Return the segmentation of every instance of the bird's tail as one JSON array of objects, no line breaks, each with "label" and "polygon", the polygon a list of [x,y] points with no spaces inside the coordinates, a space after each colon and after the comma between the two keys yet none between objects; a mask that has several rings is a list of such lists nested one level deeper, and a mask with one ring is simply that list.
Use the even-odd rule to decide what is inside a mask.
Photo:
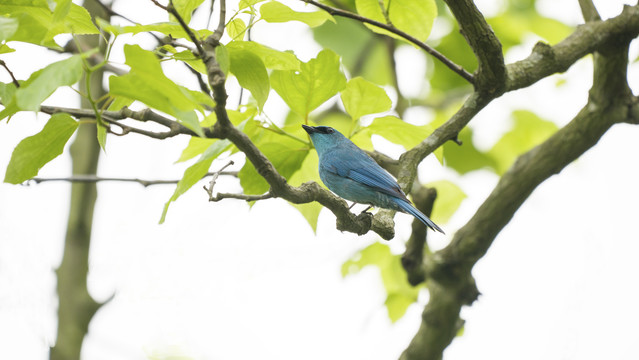
[{"label": "bird's tail", "polygon": [[417,209],[409,202],[402,199],[397,199],[396,203],[401,209],[417,218],[427,226],[432,229],[441,233],[444,234],[444,231],[437,225],[432,221],[425,215]]}]

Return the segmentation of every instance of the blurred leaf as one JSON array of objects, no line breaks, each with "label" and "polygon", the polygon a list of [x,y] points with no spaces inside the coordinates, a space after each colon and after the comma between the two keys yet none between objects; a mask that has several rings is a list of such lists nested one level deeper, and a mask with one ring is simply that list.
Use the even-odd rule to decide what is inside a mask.
[{"label": "blurred leaf", "polygon": [[433,207],[431,219],[436,223],[447,223],[460,206],[462,202],[467,196],[457,185],[447,180],[442,180],[427,184],[426,186],[435,188],[437,191],[437,197]]},{"label": "blurred leaf", "polygon": [[221,44],[215,48],[215,53],[216,59],[219,65],[221,70],[226,74],[228,74],[230,70],[230,59],[227,47]]},{"label": "blurred leaf", "polygon": [[0,100],[2,101],[4,106],[5,106],[10,102],[14,95],[17,89],[14,83],[13,82],[5,83],[0,82]]},{"label": "blurred leaf", "polygon": [[17,19],[4,16],[0,16],[0,41],[4,41],[9,39],[15,34],[18,29],[19,23]]},{"label": "blurred leaf", "polygon": [[246,25],[242,19],[238,18],[231,20],[226,26],[226,29],[230,38],[233,40],[237,39],[241,40],[244,36],[246,29]]},{"label": "blurred leaf", "polygon": [[520,45],[527,34],[535,34],[546,40],[551,44],[555,44],[567,37],[572,32],[572,28],[557,20],[545,17],[534,11],[521,11],[513,12],[509,11],[487,20],[504,46],[505,52],[512,46]]},{"label": "blurred leaf", "polygon": [[218,139],[213,139],[197,137],[191,137],[187,146],[182,152],[181,156],[179,158],[176,162],[183,162],[193,158],[201,154],[213,144]]},{"label": "blurred leaf", "polygon": [[390,115],[374,119],[369,126],[360,128],[353,136],[354,141],[362,141],[361,137],[365,137],[369,138],[374,134],[382,136],[387,140],[398,145],[402,145],[405,149],[409,149],[418,144],[431,134],[433,130],[430,125],[419,126],[413,125],[403,121],[395,116]]},{"label": "blurred leaf", "polygon": [[261,5],[260,10],[261,18],[268,22],[277,23],[292,21],[299,21],[304,23],[311,27],[316,27],[323,24],[325,21],[329,20],[335,22],[332,16],[328,13],[324,11],[306,12],[298,12],[279,2],[275,1],[271,1]]},{"label": "blurred leaf", "polygon": [[59,87],[72,85],[80,80],[83,71],[82,66],[82,60],[80,55],[74,55],[64,60],[53,63],[33,73],[26,81],[22,82],[20,88],[11,90],[12,94],[10,98],[7,97],[8,93],[4,94],[3,100],[5,107],[0,113],[0,119],[10,116],[21,110],[34,111],[38,111],[42,102],[48,98]]},{"label": "blurred leaf", "polygon": [[127,65],[131,66],[131,70],[128,74],[121,76],[110,76],[109,82],[111,94],[122,96],[140,101],[151,107],[173,116],[181,123],[203,137],[203,133],[194,110],[203,111],[198,98],[195,97],[193,92],[176,84],[166,77],[157,58],[152,52],[144,50],[136,45],[125,45],[124,50]]},{"label": "blurred leaf", "polygon": [[486,154],[476,149],[473,143],[472,129],[466,127],[461,130],[457,138],[462,142],[461,146],[451,141],[444,143],[443,148],[443,152],[446,166],[455,170],[460,174],[464,174],[468,172],[484,168],[496,169],[496,165],[494,159]]},{"label": "blurred leaf", "polygon": [[[303,183],[313,181],[322,184],[318,171],[318,157],[316,151],[310,151],[302,163],[298,171],[297,171],[290,177],[289,182],[292,186],[299,186]],[[323,206],[317,202],[313,202],[304,204],[292,204],[305,218],[315,233],[317,230],[317,223],[320,212]]]},{"label": "blurred leaf", "polygon": [[273,71],[271,77],[271,84],[274,90],[278,93],[291,109],[306,119],[309,113],[344,88],[346,81],[344,74],[340,71],[339,57],[333,52],[329,50],[323,50],[318,54],[317,58],[313,59],[306,63],[302,63],[299,71],[287,70],[289,71],[277,70]]},{"label": "blurred leaf", "polygon": [[58,48],[57,44],[52,40],[56,35],[64,33],[85,34],[97,34],[98,30],[93,24],[87,11],[79,5],[74,4],[67,0],[62,0],[58,1],[54,11],[52,11],[47,0],[5,0],[0,3],[0,14],[11,17],[19,22],[19,26],[7,40],[22,41],[50,47]]},{"label": "blurred leaf", "polygon": [[55,8],[53,12],[53,19],[52,17],[53,22],[61,22],[68,15],[71,8],[72,1],[70,0],[55,0],[56,4]]},{"label": "blurred leaf", "polygon": [[[413,36],[423,42],[428,38],[434,21],[437,15],[437,7],[434,0],[423,0],[419,1],[405,0],[384,0],[383,4],[387,14],[393,26],[398,29]],[[384,23],[388,23],[381,9],[379,0],[356,0],[357,12],[363,16]],[[375,32],[403,40],[403,38],[387,31],[368,24],[363,24]]]},{"label": "blurred leaf", "polygon": [[300,62],[292,52],[284,52],[270,48],[261,44],[251,41],[241,41],[235,40],[226,45],[226,48],[230,51],[247,50],[260,57],[267,69],[282,70],[300,70]]},{"label": "blurred leaf", "polygon": [[255,5],[266,0],[240,0],[239,5],[239,10],[241,10]]},{"label": "blurred leaf", "polygon": [[236,77],[240,85],[244,88],[250,91],[253,96],[256,100],[259,108],[261,110],[268,97],[270,88],[268,73],[262,60],[255,54],[247,50],[233,50],[229,51],[230,63],[230,70]]},{"label": "blurred leaf", "polygon": [[557,131],[557,127],[553,122],[541,119],[539,116],[530,111],[518,110],[512,113],[514,124],[513,128],[500,139],[487,154],[494,159],[496,167],[496,172],[501,175],[513,164],[517,157],[545,140]]},{"label": "blurred leaf", "polygon": [[10,47],[6,44],[0,44],[0,54],[3,54],[15,52],[15,49],[14,49]]},{"label": "blurred leaf", "polygon": [[384,42],[380,42],[371,32],[361,26],[360,22],[350,19],[342,18],[338,18],[336,23],[327,22],[321,26],[313,29],[314,38],[323,48],[330,49],[341,56],[343,64],[353,76],[361,76],[370,81],[377,84],[382,85],[392,84],[393,78],[392,78],[390,58],[387,46]]},{"label": "blurred leaf", "polygon": [[160,224],[164,222],[168,211],[169,205],[178,198],[199,181],[207,174],[214,159],[230,148],[232,144],[229,140],[220,140],[213,142],[209,147],[194,164],[187,168],[182,178],[178,183],[174,192],[170,199],[165,204],[161,218],[159,222]]},{"label": "blurred leaf", "polygon": [[188,23],[189,25],[193,11],[202,4],[205,0],[172,0],[173,5],[187,25]]},{"label": "blurred leaf", "polygon": [[[261,142],[258,146],[263,153],[270,161],[278,172],[288,180],[297,171],[301,168],[302,164],[309,152],[308,148],[304,148],[302,144],[292,139],[280,135],[276,142]],[[247,160],[245,164],[239,173],[240,182],[245,194],[262,194],[267,192],[270,187],[264,178],[258,174],[251,162]]]},{"label": "blurred leaf", "polygon": [[65,113],[55,113],[47,122],[42,130],[38,133],[24,139],[17,145],[12,154],[5,176],[4,182],[15,184],[19,184],[37,175],[40,169],[46,164],[62,153],[65,145],[78,127],[78,123]]},{"label": "blurred leaf", "polygon": [[385,304],[391,321],[395,322],[403,316],[410,305],[416,301],[419,293],[420,287],[414,287],[409,284],[406,278],[406,274],[401,264],[401,255],[393,255],[388,246],[380,243],[374,243],[361,250],[342,265],[342,276],[356,273],[360,271],[363,267],[371,265],[379,268],[382,281],[387,294]]},{"label": "blurred leaf", "polygon": [[358,120],[365,115],[383,112],[390,110],[392,103],[384,89],[360,77],[356,77],[347,82],[345,89],[341,93],[341,98],[347,112],[351,115],[354,120]]},{"label": "blurred leaf", "polygon": [[[427,69],[427,74],[431,87],[431,95],[450,96],[450,92],[467,89],[469,93],[473,88],[467,81],[439,61],[427,57],[428,64]],[[447,58],[464,68],[468,72],[473,73],[477,67],[477,61],[474,54],[462,35],[461,35],[455,22],[452,31],[441,38],[435,49],[446,55]]]},{"label": "blurred leaf", "polygon": [[405,314],[407,310],[410,305],[416,302],[418,296],[412,296],[401,293],[393,293],[388,295],[385,301],[384,305],[386,306],[390,320],[393,323],[402,318]]},{"label": "blurred leaf", "polygon": [[[188,34],[187,34],[178,22],[163,22],[144,25],[138,24],[124,27],[111,24],[103,20],[98,19],[97,23],[102,29],[115,35],[120,35],[128,33],[135,34],[149,32],[158,32],[164,35],[173,37],[174,38],[189,38]],[[194,34],[201,39],[211,35],[213,32],[207,29],[201,29],[199,30],[193,30]]]}]

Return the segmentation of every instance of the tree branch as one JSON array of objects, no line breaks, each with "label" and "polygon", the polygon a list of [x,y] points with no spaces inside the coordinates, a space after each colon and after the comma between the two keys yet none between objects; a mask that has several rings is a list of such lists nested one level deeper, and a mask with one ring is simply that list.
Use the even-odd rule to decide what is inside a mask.
[{"label": "tree branch", "polygon": [[8,73],[12,80],[12,81],[16,88],[20,88],[20,84],[12,72],[3,60],[0,60],[0,66],[4,67],[5,69]]},{"label": "tree branch", "polygon": [[627,41],[639,35],[639,6],[634,6],[626,6],[620,15],[605,21],[592,21],[580,26],[568,37],[554,46],[550,46],[541,42],[536,45],[528,58],[508,65],[507,69],[508,77],[505,91],[511,91],[527,87],[552,74],[565,71],[573,64],[582,57],[606,46],[611,42],[622,41]]},{"label": "tree branch", "polygon": [[453,339],[461,321],[459,314],[461,307],[472,303],[479,294],[471,274],[472,267],[485,254],[497,235],[536,187],[551,176],[559,172],[593,146],[614,123],[626,122],[632,116],[628,105],[633,98],[626,80],[628,39],[624,41],[614,41],[595,54],[593,83],[588,103],[572,121],[544,142],[518,158],[514,165],[504,174],[492,192],[469,221],[457,232],[448,246],[428,257],[425,268],[429,281],[430,298],[422,316],[422,323],[416,335],[400,358],[405,360],[420,359],[441,359],[443,351]]},{"label": "tree branch", "polygon": [[463,78],[470,83],[474,84],[474,76],[468,72],[459,65],[458,65],[436,50],[413,36],[402,31],[389,24],[382,23],[362,16],[358,14],[326,5],[313,0],[300,0],[306,3],[314,5],[332,15],[349,18],[378,27],[401,37],[422,49],[434,57]]},{"label": "tree branch", "polygon": [[[79,174],[70,177],[44,178],[36,177],[29,180],[24,184],[28,185],[32,182],[38,184],[46,182],[54,182],[56,181],[69,182],[92,183],[109,181],[122,182],[129,182],[138,183],[145,187],[156,185],[177,184],[181,179],[167,180],[147,180],[136,178],[99,177],[101,176]],[[237,177],[238,173],[237,171],[223,171],[218,173],[221,175]],[[214,175],[215,173],[209,172],[203,178]]]},{"label": "tree branch", "polygon": [[506,71],[501,44],[481,13],[477,8],[472,0],[444,0],[455,17],[459,25],[460,30],[476,56],[478,63],[478,68],[475,74],[475,80],[474,84],[477,91],[485,92],[495,97],[499,96],[504,92],[506,76]]}]

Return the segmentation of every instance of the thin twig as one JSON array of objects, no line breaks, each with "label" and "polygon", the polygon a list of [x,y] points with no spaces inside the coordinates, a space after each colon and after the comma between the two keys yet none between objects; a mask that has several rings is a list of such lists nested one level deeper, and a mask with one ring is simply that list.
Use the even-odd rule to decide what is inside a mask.
[{"label": "thin twig", "polygon": [[270,199],[274,197],[273,193],[267,192],[267,193],[260,195],[234,194],[236,193],[219,193],[214,197],[210,198],[209,201],[216,202],[220,201],[224,199],[236,199],[248,201],[257,201],[261,200]]},{"label": "thin twig", "polygon": [[430,46],[409,34],[398,29],[391,25],[385,24],[362,16],[358,14],[326,5],[313,0],[299,0],[316,6],[332,15],[334,15],[349,18],[378,27],[382,29],[386,30],[403,38],[419,47],[437,59],[453,71],[470,83],[474,85],[474,76],[457,64]]},{"label": "thin twig", "polygon": [[10,70],[6,64],[3,60],[0,60],[0,65],[4,67],[9,74],[11,78],[14,85],[18,88],[20,87],[20,85],[18,81],[15,77],[11,70]]},{"label": "thin twig", "polygon": [[[93,175],[75,175],[68,177],[44,178],[36,177],[26,181],[24,185],[28,185],[32,182],[39,184],[45,182],[70,182],[93,183],[109,181],[120,182],[129,182],[138,183],[145,187],[156,185],[176,184],[180,181],[179,179],[173,180],[147,180],[135,178],[100,177]],[[238,173],[237,171],[222,171],[215,173],[207,173],[203,178],[216,174],[218,175],[231,176],[237,177]]]},{"label": "thin twig", "polygon": [[212,177],[209,183],[209,188],[206,187],[206,185],[203,187],[209,196],[209,201],[213,201],[213,192],[214,186],[218,177],[223,170],[228,167],[234,164],[234,163],[231,159],[231,161],[221,168],[219,171],[212,174]]},{"label": "thin twig", "polygon": [[156,0],[151,0],[155,5],[163,9],[168,12],[176,18],[191,40],[195,45],[198,51],[200,57],[206,56],[200,41],[192,30],[177,11],[174,6],[172,1],[170,0],[168,7],[161,4]]}]

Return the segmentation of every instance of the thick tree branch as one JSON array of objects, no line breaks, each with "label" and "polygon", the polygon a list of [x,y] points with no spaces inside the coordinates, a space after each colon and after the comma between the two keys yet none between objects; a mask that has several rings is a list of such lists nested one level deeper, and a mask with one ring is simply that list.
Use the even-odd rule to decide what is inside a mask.
[{"label": "thick tree branch", "polygon": [[378,27],[401,37],[425,51],[434,57],[471,84],[475,82],[473,75],[468,72],[459,65],[456,64],[438,51],[416,38],[396,28],[391,24],[386,24],[367,18],[355,13],[329,6],[313,0],[300,0],[306,3],[314,5],[334,16],[339,16],[352,19]]},{"label": "thick tree branch", "polygon": [[475,74],[475,87],[476,91],[485,92],[495,97],[499,96],[503,93],[505,86],[506,72],[501,43],[492,30],[481,13],[477,8],[472,0],[444,0],[455,17],[459,25],[460,30],[475,54],[478,61],[478,68]]},{"label": "thick tree branch", "polygon": [[455,235],[447,247],[428,257],[425,270],[429,280],[430,299],[424,311],[420,328],[401,358],[406,360],[417,359],[441,359],[444,350],[452,340],[460,323],[459,312],[462,306],[470,304],[476,299],[478,292],[471,274],[472,267],[485,254],[497,235],[536,187],[551,176],[559,172],[593,146],[614,123],[627,122],[632,116],[629,105],[634,99],[628,87],[626,77],[628,39],[624,40],[612,41],[595,54],[593,83],[588,103],[572,121],[544,142],[518,158],[514,165],[504,174],[495,188],[470,220]]},{"label": "thick tree branch", "polygon": [[508,75],[506,91],[511,91],[527,87],[552,74],[565,71],[573,64],[582,57],[606,46],[611,42],[618,41],[627,41],[639,35],[639,6],[626,6],[620,15],[604,21],[593,21],[580,26],[568,37],[554,46],[550,46],[541,42],[536,45],[528,58],[508,65],[507,70]]}]

